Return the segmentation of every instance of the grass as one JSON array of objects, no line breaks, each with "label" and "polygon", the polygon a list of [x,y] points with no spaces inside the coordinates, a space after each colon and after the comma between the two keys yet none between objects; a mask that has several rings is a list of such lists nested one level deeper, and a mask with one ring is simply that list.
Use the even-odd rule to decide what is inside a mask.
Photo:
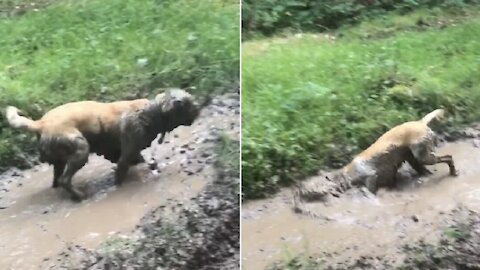
[{"label": "grass", "polygon": [[307,255],[312,253],[309,250],[308,239],[304,239],[304,246],[301,252],[297,249],[293,249],[286,245],[282,247],[282,258],[270,264],[266,268],[266,270],[277,270],[281,269],[288,270],[314,270],[323,269],[322,264],[322,260],[309,255]]},{"label": "grass", "polygon": [[0,2],[0,18],[5,18],[24,15],[28,12],[38,12],[39,10],[44,8],[52,3],[57,2],[62,0],[4,0]]},{"label": "grass", "polygon": [[[18,106],[35,118],[54,106],[67,102],[85,99],[107,101],[155,95],[160,87],[194,87],[198,96],[222,88],[229,88],[239,80],[239,6],[236,0],[221,1],[215,0],[198,1],[188,0],[147,0],[143,1],[127,0],[57,0],[37,11],[30,10],[20,16],[4,16],[0,21],[1,48],[0,53],[0,107],[4,108],[7,104]],[[0,119],[0,167],[25,164],[29,153],[34,150],[31,136],[7,128],[5,121]],[[28,1],[10,1],[23,3]]]},{"label": "grass", "polygon": [[[394,15],[333,33],[336,38],[315,34],[308,34],[286,37],[251,41],[243,44],[242,76],[242,182],[245,199],[263,197],[277,190],[279,186],[293,183],[295,179],[303,178],[314,173],[323,167],[337,167],[344,164],[356,153],[370,144],[382,133],[396,124],[418,118],[436,108],[445,108],[450,116],[445,125],[449,127],[478,120],[480,116],[480,78],[478,74],[480,66],[479,52],[480,48],[480,18],[477,7],[472,7],[471,13],[465,14],[465,18],[441,27],[402,27],[417,25],[419,13],[405,17]],[[386,29],[386,22],[390,22],[392,30],[386,35],[375,35]],[[458,16],[445,13],[433,17],[440,19]]]},{"label": "grass", "polygon": [[221,134],[219,143],[215,150],[218,157],[216,160],[216,165],[219,170],[227,176],[231,178],[238,178],[240,174],[240,142],[232,139],[225,134]]},{"label": "grass", "polygon": [[301,255],[287,260],[283,260],[270,265],[265,269],[270,270],[281,270],[279,269],[286,270],[319,270],[323,269],[321,263],[316,261],[314,258]]}]

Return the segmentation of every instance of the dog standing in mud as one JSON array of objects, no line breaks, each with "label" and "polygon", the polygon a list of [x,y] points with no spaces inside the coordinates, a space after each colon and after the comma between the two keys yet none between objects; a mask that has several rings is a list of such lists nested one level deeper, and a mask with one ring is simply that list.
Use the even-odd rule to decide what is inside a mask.
[{"label": "dog standing in mud", "polygon": [[96,153],[117,164],[115,183],[120,184],[124,179],[130,166],[144,161],[140,151],[148,147],[159,133],[162,141],[165,134],[182,125],[191,126],[199,114],[200,108],[194,99],[192,95],[181,89],[172,89],[156,96],[154,100],[142,99],[104,103],[92,101],[83,101],[64,104],[49,111],[40,119],[35,121],[20,115],[18,109],[9,105],[6,110],[6,118],[11,127],[24,129],[36,133],[39,139],[40,161],[52,164],[54,168],[53,188],[61,186],[71,194],[73,200],[77,201],[83,199],[83,194],[72,186],[72,176],[86,164],[90,153]]},{"label": "dog standing in mud", "polygon": [[347,190],[352,186],[364,186],[372,193],[376,193],[379,187],[393,187],[396,182],[396,176],[398,170],[404,162],[408,162],[415,171],[420,175],[432,174],[424,165],[433,165],[439,163],[446,163],[449,167],[449,172],[451,176],[456,176],[457,172],[451,155],[439,156],[435,155],[435,134],[428,126],[432,120],[442,118],[444,114],[444,110],[438,109],[423,117],[422,120],[407,122],[394,127],[385,133],[379,138],[369,147],[358,155],[336,175],[332,178],[332,184],[323,189],[319,185],[311,184],[303,184],[295,193],[295,202],[297,210],[301,210],[299,208],[301,200],[318,200],[329,193],[333,194]]}]

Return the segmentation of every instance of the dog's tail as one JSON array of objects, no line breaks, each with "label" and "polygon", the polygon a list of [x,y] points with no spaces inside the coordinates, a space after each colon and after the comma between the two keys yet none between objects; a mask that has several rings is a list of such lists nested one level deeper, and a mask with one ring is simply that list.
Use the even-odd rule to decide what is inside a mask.
[{"label": "dog's tail", "polygon": [[443,117],[445,113],[446,112],[442,109],[437,109],[424,116],[420,121],[427,125],[434,119],[439,119]]},{"label": "dog's tail", "polygon": [[27,130],[32,132],[39,133],[42,127],[40,122],[39,121],[35,121],[26,117],[20,115],[19,112],[20,110],[17,108],[12,106],[8,106],[6,109],[5,113],[7,121],[11,127]]}]

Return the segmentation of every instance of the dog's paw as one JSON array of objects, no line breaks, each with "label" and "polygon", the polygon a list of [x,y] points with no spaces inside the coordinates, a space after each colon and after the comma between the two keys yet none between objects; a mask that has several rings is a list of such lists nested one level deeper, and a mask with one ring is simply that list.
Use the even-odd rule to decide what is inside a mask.
[{"label": "dog's paw", "polygon": [[86,195],[84,193],[77,190],[75,192],[71,194],[71,197],[72,201],[76,202],[80,202],[84,200],[86,197]]},{"label": "dog's paw", "polygon": [[116,183],[114,184],[118,186],[122,185],[123,181],[123,179],[115,178],[114,183]]},{"label": "dog's paw", "polygon": [[71,199],[73,202],[79,203],[83,201],[83,196],[79,195],[73,195],[72,194]]}]

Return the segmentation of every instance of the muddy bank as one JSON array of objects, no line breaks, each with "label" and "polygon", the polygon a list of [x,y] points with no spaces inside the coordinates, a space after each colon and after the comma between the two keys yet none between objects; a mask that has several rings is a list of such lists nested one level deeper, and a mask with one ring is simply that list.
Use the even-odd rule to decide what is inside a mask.
[{"label": "muddy bank", "polygon": [[[313,212],[318,213],[321,218],[313,218],[295,214],[292,210],[292,189],[286,189],[273,198],[266,200],[247,202],[243,208],[242,215],[242,262],[246,269],[264,269],[275,261],[288,261],[300,254],[305,256],[314,255],[315,260],[327,260],[322,264],[334,266],[348,262],[354,262],[361,258],[382,258],[381,263],[387,262],[393,266],[399,266],[405,258],[403,246],[423,239],[426,244],[436,244],[442,236],[442,230],[439,226],[453,209],[461,204],[475,211],[480,211],[480,168],[477,163],[480,158],[479,129],[478,125],[463,131],[445,137],[449,140],[467,135],[468,139],[442,143],[438,149],[438,154],[452,154],[460,173],[459,177],[448,177],[448,168],[444,163],[428,167],[435,173],[427,177],[420,177],[414,174],[408,166],[402,167],[400,180],[395,189],[389,190],[381,189],[376,196],[366,196],[362,193],[353,190],[337,198],[333,197],[327,202],[309,203],[309,207]],[[325,176],[321,174],[306,181],[315,181]],[[389,269],[380,267],[376,269]]]},{"label": "muddy bank", "polygon": [[438,224],[438,228],[441,232],[438,242],[432,244],[426,243],[421,239],[416,242],[407,244],[403,246],[398,246],[402,259],[397,262],[386,256],[364,256],[332,265],[329,261],[329,257],[334,256],[331,254],[321,255],[299,256],[284,262],[279,262],[274,264],[269,267],[270,270],[281,269],[328,269],[332,270],[351,269],[397,269],[401,270],[420,269],[438,270],[467,269],[480,269],[480,219],[479,212],[474,211],[463,206],[459,206],[450,212],[440,224]]},{"label": "muddy bank", "polygon": [[[131,169],[124,185],[118,187],[113,184],[113,170],[116,166],[93,154],[88,163],[73,179],[73,184],[83,190],[89,197],[81,203],[71,202],[68,195],[63,189],[51,189],[52,168],[44,164],[25,170],[11,170],[1,176],[0,183],[0,269],[39,269],[39,264],[45,263],[54,269],[60,266],[53,262],[58,258],[44,260],[70,248],[78,246],[90,250],[102,249],[109,250],[124,242],[132,242],[135,237],[140,237],[139,230],[131,237],[132,230],[139,226],[146,229],[147,223],[152,223],[161,212],[159,206],[163,207],[162,222],[177,218],[180,214],[173,211],[179,211],[194,201],[205,188],[218,179],[218,170],[215,165],[218,155],[216,148],[222,136],[238,142],[240,129],[239,116],[239,93],[229,93],[216,98],[202,111],[198,120],[190,127],[181,127],[167,135],[162,146],[155,143],[142,153],[147,161],[154,159],[157,165],[156,170],[151,170],[147,164],[141,164]],[[207,202],[215,201],[213,194],[209,196]],[[238,212],[238,207],[230,210]]]}]

